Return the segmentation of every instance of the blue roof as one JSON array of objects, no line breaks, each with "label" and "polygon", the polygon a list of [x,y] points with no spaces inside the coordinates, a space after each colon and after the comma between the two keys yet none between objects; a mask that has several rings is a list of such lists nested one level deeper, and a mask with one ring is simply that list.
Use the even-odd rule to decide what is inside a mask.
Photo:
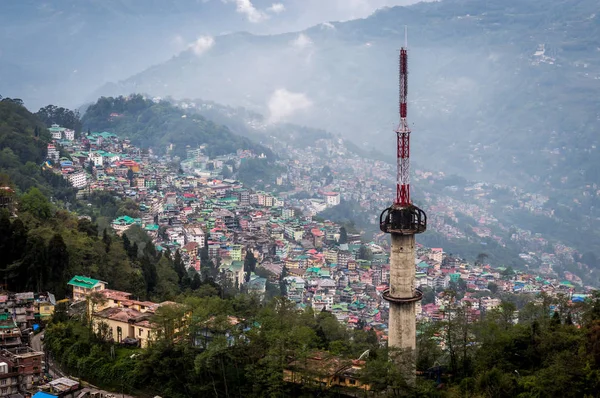
[{"label": "blue roof", "polygon": [[32,398],[55,398],[58,396],[54,395],[44,392],[36,392],[38,393],[34,394]]}]

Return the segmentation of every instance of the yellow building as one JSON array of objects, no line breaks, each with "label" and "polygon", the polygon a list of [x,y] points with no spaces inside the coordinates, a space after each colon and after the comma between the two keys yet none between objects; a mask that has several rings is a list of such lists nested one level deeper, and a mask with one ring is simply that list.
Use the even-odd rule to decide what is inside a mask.
[{"label": "yellow building", "polygon": [[154,314],[150,312],[144,313],[132,308],[108,307],[93,314],[93,323],[95,331],[101,334],[108,340],[112,340],[118,343],[122,343],[125,339],[129,339],[133,343],[137,343],[141,348],[146,348],[155,336],[155,326],[150,321],[150,317]]},{"label": "yellow building", "polygon": [[364,367],[365,362],[361,360],[346,360],[330,354],[326,352],[316,352],[305,359],[292,362],[284,369],[283,381],[301,384],[313,384],[328,388],[337,387],[358,389],[367,391],[371,389],[369,384],[363,384],[359,378],[359,371]]},{"label": "yellow building", "polygon": [[233,262],[234,261],[243,261],[242,255],[243,256],[242,250],[243,252],[243,246],[241,245],[232,245],[230,252],[230,256]]},{"label": "yellow building", "polygon": [[54,313],[54,304],[53,304],[49,302],[38,302],[37,304],[38,308],[38,312],[42,320],[50,318]]},{"label": "yellow building", "polygon": [[160,328],[151,321],[159,307],[170,305],[178,306],[173,302],[156,303],[131,299],[131,293],[109,289],[105,289],[101,292],[101,297],[97,297],[89,303],[89,311],[93,313],[92,318],[93,327],[96,332],[101,334],[104,339],[120,343],[124,342],[145,348],[160,334]]},{"label": "yellow building", "polygon": [[106,282],[87,277],[75,275],[67,284],[72,287],[72,295],[74,301],[78,301],[85,300],[86,296],[94,292],[103,291],[106,287]]}]

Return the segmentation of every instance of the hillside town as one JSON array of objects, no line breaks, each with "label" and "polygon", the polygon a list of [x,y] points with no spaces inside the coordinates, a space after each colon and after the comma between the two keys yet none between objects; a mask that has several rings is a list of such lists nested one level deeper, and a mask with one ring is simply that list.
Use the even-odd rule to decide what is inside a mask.
[{"label": "hillside town", "polygon": [[[288,158],[278,161],[287,165],[285,171],[263,190],[251,189],[230,176],[250,159],[263,159],[264,155],[241,149],[231,154],[210,159],[205,153],[205,147],[187,148],[185,160],[171,155],[172,146],[161,156],[143,150],[109,132],[93,132],[76,139],[65,132],[58,138],[59,126],[53,126],[54,143],[48,146],[48,160],[45,165],[78,184],[80,198],[104,191],[136,203],[133,211],[115,218],[109,226],[120,236],[134,226],[141,228],[150,236],[158,251],[179,252],[188,269],[201,273],[202,256],[208,257],[218,269],[215,280],[260,297],[282,293],[302,308],[309,306],[316,311],[327,310],[350,327],[367,327],[379,331],[384,339],[389,306],[381,294],[389,284],[389,245],[382,234],[375,234],[372,241],[365,241],[359,232],[319,217],[321,211],[355,199],[366,211],[376,214],[392,194],[388,183],[393,169],[384,162],[370,161],[352,153],[338,139],[320,140],[314,147],[288,150]],[[487,311],[499,305],[498,292],[562,294],[574,299],[582,299],[575,292],[583,293],[580,279],[572,273],[565,273],[561,279],[552,270],[553,255],[543,255],[545,272],[524,272],[500,265],[488,265],[483,254],[481,261],[470,262],[444,252],[443,248],[428,248],[420,245],[415,260],[416,273],[415,287],[431,292],[417,309],[418,318],[428,320],[443,319],[443,307],[467,304],[474,311]],[[441,220],[462,211],[478,219],[481,224],[475,231],[479,236],[492,235],[485,225],[494,220],[484,209],[447,198],[444,206],[427,196],[433,228],[440,233],[460,235],[460,231],[450,229]],[[466,292],[458,301],[443,293],[450,287]],[[527,231],[515,231],[511,239],[527,239]],[[434,174],[417,171],[417,179],[435,178]],[[56,149],[58,145],[70,157],[57,158]],[[300,192],[312,192],[311,197],[303,197]]]},{"label": "hillside town", "polygon": [[[300,309],[329,312],[349,329],[373,330],[381,344],[388,339],[389,303],[382,298],[390,283],[390,243],[378,229],[378,219],[364,214],[377,214],[391,196],[392,167],[384,162],[368,160],[350,151],[339,139],[322,139],[307,148],[271,146],[284,156],[271,162],[264,154],[241,149],[234,153],[210,158],[204,145],[185,149],[185,157],[176,156],[172,144],[161,155],[137,147],[111,132],[90,132],[77,137],[73,131],[54,124],[50,129],[53,139],[42,167],[68,180],[83,203],[100,193],[119,198],[124,205],[106,227],[122,237],[140,230],[148,236],[157,252],[179,257],[190,274],[237,292],[244,292],[263,301],[282,294]],[[446,186],[440,195],[424,194],[432,230],[448,238],[479,242],[520,242],[523,250],[518,257],[528,265],[522,271],[505,264],[491,264],[483,246],[476,259],[468,260],[439,248],[417,244],[414,287],[420,290],[423,300],[416,303],[416,318],[422,324],[453,319],[457,311],[465,311],[472,321],[501,306],[506,296],[526,294],[540,302],[549,296],[567,307],[586,300],[592,293],[576,273],[556,270],[567,257],[571,260],[578,254],[568,246],[550,243],[538,234],[501,224],[490,213],[492,185],[477,184],[464,186]],[[103,396],[100,391],[83,385],[75,378],[61,374],[43,349],[40,332],[61,303],[68,304],[69,315],[79,314],[89,321],[96,333],[106,340],[133,347],[147,348],[159,333],[153,317],[160,308],[179,305],[174,302],[141,301],[129,292],[115,290],[93,275],[73,275],[68,284],[69,299],[57,301],[51,292],[5,292],[0,295],[0,328],[4,330],[0,344],[0,396],[50,396]],[[261,161],[278,171],[272,181],[262,181],[261,188],[250,186],[235,178],[237,171],[251,161]],[[351,202],[358,203],[361,214],[349,214],[364,221],[360,227],[353,222],[336,223],[322,216]],[[544,212],[545,198],[524,195],[520,207],[533,213]],[[443,174],[417,171],[415,180],[432,185],[444,178]],[[460,201],[450,194],[462,190],[475,194],[475,202]],[[469,232],[456,226],[464,215],[475,221]],[[200,347],[207,345],[208,326],[204,338],[194,342]],[[232,318],[227,321],[234,327],[240,320]],[[344,380],[358,380],[349,372]]]}]

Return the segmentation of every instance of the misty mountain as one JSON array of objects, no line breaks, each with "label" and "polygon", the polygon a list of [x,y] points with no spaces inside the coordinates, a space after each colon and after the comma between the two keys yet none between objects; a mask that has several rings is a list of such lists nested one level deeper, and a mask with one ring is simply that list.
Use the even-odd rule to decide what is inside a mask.
[{"label": "misty mountain", "polygon": [[380,10],[368,18],[339,23],[322,24],[301,32],[267,36],[239,33],[220,36],[120,82],[104,86],[98,93],[109,94],[140,92],[177,98],[204,98],[265,113],[270,122],[288,121],[321,128],[353,139],[358,143],[386,151],[392,147],[397,119],[397,50],[404,42],[404,25],[409,26],[409,120],[413,126],[413,155],[432,167],[474,178],[531,185],[545,189],[552,183],[559,188],[574,189],[588,183],[600,183],[600,166],[597,161],[600,78],[600,26],[596,1],[530,0],[445,0]]},{"label": "misty mountain", "polygon": [[413,3],[418,0],[362,0],[350,2],[343,0],[86,0],[11,0],[0,2],[0,91],[4,96],[21,97],[31,109],[47,105],[51,100],[67,107],[78,107],[90,93],[106,82],[124,79],[152,65],[163,62],[200,40],[229,32],[247,31],[259,34],[268,34],[300,30],[326,20],[344,20],[365,16],[384,6]]},{"label": "misty mountain", "polygon": [[[123,79],[151,65],[166,61],[174,54],[184,49],[199,36],[251,28],[251,23],[235,12],[235,6],[221,1],[185,0],[56,0],[50,1],[20,0],[1,2],[0,11],[0,90],[4,96],[19,96],[32,108],[47,105],[49,99],[70,106],[83,102],[87,95],[100,85],[116,79]],[[230,14],[231,18],[221,18],[225,14]]]}]

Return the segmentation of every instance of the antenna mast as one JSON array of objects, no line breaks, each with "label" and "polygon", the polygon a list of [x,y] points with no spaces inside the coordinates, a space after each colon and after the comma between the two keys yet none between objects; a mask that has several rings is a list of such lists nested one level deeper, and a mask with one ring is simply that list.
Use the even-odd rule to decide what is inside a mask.
[{"label": "antenna mast", "polygon": [[395,205],[402,207],[410,206],[410,164],[409,160],[410,152],[410,130],[407,120],[407,92],[408,88],[407,47],[407,29],[405,26],[405,46],[401,48],[399,59],[399,104],[400,122],[396,131],[397,139],[397,180]]}]

